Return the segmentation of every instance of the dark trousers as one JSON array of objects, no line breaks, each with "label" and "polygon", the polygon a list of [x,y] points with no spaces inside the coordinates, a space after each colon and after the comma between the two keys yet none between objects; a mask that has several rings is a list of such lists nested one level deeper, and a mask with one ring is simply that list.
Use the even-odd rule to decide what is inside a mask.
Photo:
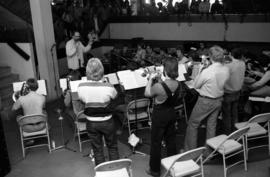
[{"label": "dark trousers", "polygon": [[[150,161],[149,163],[151,171],[160,173],[161,157],[161,143],[163,139],[165,140],[166,144],[167,152],[167,156],[171,156],[176,154],[176,144],[175,140],[176,136],[175,129],[175,121],[176,121],[175,117],[176,117],[174,109],[168,110],[170,111],[162,110],[156,111],[154,110],[152,123],[151,132],[151,140],[150,157]],[[157,115],[159,116],[154,116]]]},{"label": "dark trousers", "polygon": [[93,149],[95,161],[95,165],[97,165],[103,162],[105,162],[105,158],[103,150],[103,140],[102,138],[104,137],[108,150],[109,158],[109,160],[115,160],[119,159],[118,149],[117,142],[117,137],[115,133],[115,131],[114,122],[112,118],[106,121],[87,121],[87,129],[91,144]]},{"label": "dark trousers", "polygon": [[234,131],[234,125],[237,120],[238,122],[238,108],[240,95],[240,91],[236,92],[230,93],[225,93],[223,97],[222,108],[222,124],[224,133],[228,135]]}]

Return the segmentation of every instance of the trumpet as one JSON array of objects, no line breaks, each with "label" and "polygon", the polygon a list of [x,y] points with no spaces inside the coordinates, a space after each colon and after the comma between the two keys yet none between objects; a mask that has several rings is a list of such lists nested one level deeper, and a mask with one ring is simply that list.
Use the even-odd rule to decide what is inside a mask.
[{"label": "trumpet", "polygon": [[27,84],[25,83],[24,82],[20,90],[13,93],[12,98],[15,103],[19,98],[20,96],[24,96],[28,94],[30,91],[30,90]]}]

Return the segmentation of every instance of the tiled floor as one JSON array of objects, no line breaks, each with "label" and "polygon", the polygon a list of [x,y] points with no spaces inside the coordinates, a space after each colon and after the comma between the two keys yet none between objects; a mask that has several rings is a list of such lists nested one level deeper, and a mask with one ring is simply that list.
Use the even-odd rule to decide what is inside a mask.
[{"label": "tiled floor", "polygon": [[[9,154],[12,166],[12,170],[6,177],[90,177],[94,176],[93,164],[91,160],[87,155],[89,151],[87,142],[83,147],[83,153],[68,151],[70,150],[63,149],[55,151],[50,154],[47,151],[46,147],[37,148],[27,151],[26,159],[22,160],[20,145],[18,128],[15,121],[15,118],[11,116],[11,120],[4,122]],[[239,165],[229,170],[228,175],[230,177],[270,177],[270,157],[263,160],[248,163],[248,171],[245,173],[243,165]],[[133,161],[133,177],[145,177],[149,176],[145,172],[148,166],[149,155],[143,156],[136,154],[130,154],[130,147],[126,144],[119,142],[119,150],[121,158],[128,157]],[[51,109],[49,112],[50,121],[52,139],[56,141],[56,146],[61,145],[61,130],[60,123],[55,112]],[[205,177],[216,177],[223,176],[223,168],[221,164],[215,165],[205,165]],[[78,151],[78,146],[77,141],[72,138],[72,129],[69,125],[69,121],[65,119],[64,126],[65,138],[70,140],[67,146]]]}]

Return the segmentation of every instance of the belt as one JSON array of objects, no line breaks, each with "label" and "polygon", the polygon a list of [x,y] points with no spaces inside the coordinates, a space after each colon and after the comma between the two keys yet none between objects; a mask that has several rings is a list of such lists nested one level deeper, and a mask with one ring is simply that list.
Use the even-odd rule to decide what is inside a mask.
[{"label": "belt", "polygon": [[200,97],[214,100],[220,99],[224,96],[214,98],[206,96],[199,95]]}]

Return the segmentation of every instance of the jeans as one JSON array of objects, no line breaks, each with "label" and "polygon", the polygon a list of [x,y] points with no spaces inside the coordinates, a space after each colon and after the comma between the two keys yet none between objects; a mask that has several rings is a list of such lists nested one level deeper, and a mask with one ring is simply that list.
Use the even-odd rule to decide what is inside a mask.
[{"label": "jeans", "polygon": [[240,95],[240,91],[236,92],[230,93],[225,93],[224,95],[224,99],[222,105],[222,124],[224,133],[228,135],[234,131],[234,125],[237,120],[238,122],[238,107]]},{"label": "jeans", "polygon": [[197,101],[193,109],[189,120],[187,129],[186,130],[185,143],[184,147],[185,151],[191,150],[197,148],[198,128],[199,127],[201,122],[205,119],[207,119],[207,130],[206,139],[208,139],[214,137],[216,133],[216,130],[217,118],[221,108],[222,98],[212,99],[206,98],[199,96]]},{"label": "jeans", "polygon": [[106,121],[99,121],[101,122],[95,121],[87,121],[87,129],[91,144],[93,149],[95,161],[95,165],[97,165],[103,162],[105,162],[105,158],[103,150],[103,136],[104,138],[108,149],[109,159],[110,160],[115,160],[119,159],[118,149],[117,142],[117,137],[115,133],[115,130],[113,118],[110,119]]},{"label": "jeans", "polygon": [[151,140],[150,155],[150,159],[149,163],[151,171],[159,173],[160,172],[161,156],[161,143],[163,139],[165,140],[166,144],[167,152],[167,156],[171,156],[176,154],[176,143],[175,139],[176,137],[175,128],[176,114],[173,108],[165,108],[161,107],[157,108],[154,107],[152,122],[151,133]]}]

